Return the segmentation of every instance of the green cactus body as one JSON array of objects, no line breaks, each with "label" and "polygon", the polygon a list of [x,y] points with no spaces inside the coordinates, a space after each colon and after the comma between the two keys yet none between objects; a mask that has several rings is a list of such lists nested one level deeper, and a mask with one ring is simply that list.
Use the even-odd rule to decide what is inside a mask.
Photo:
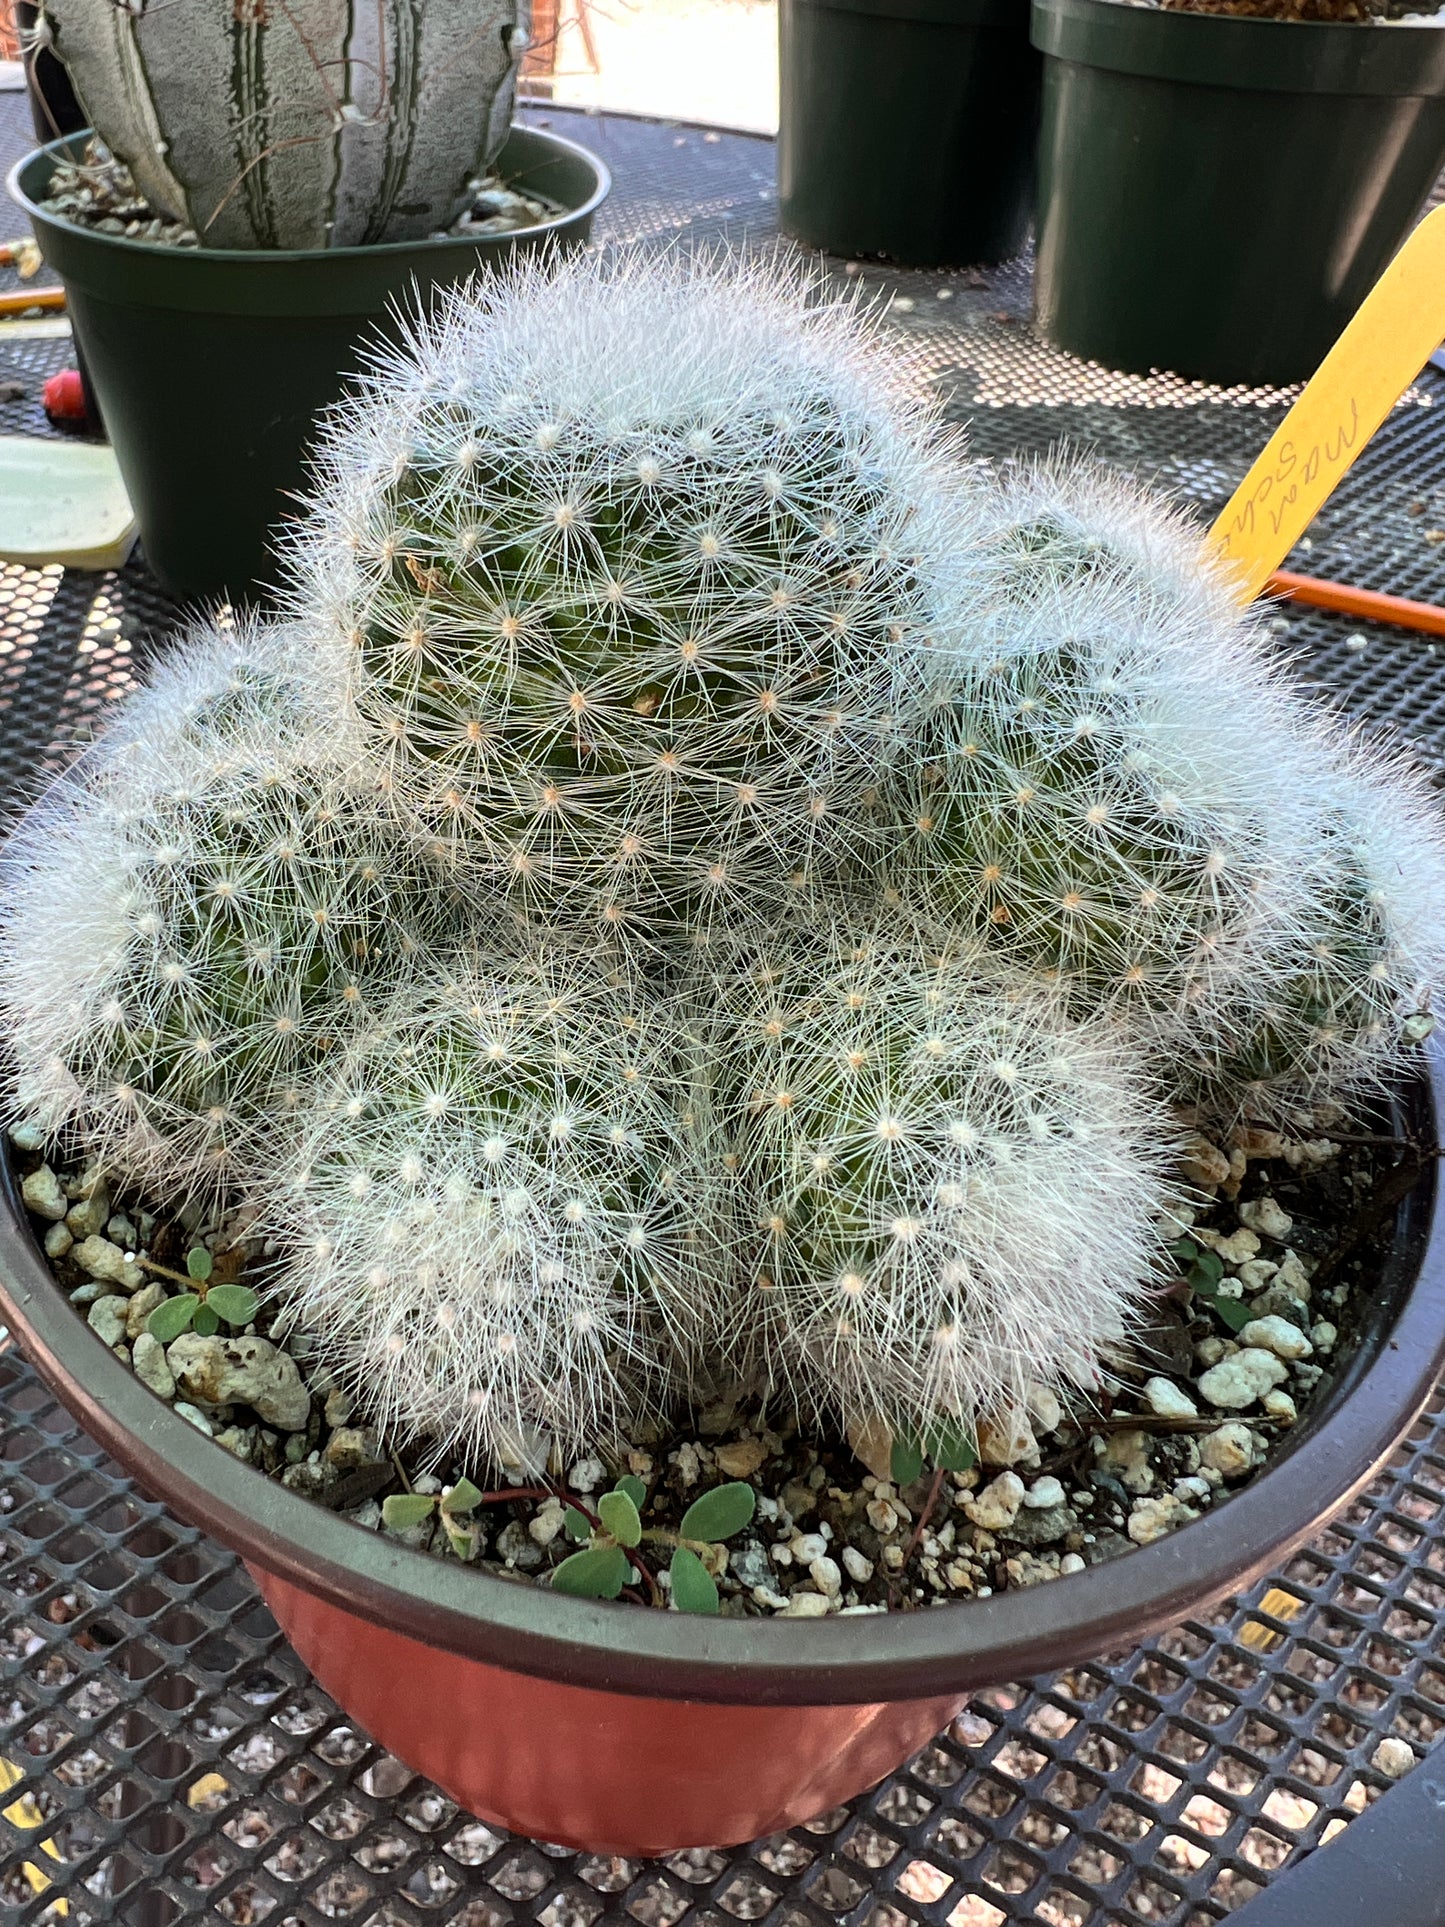
[{"label": "green cactus body", "polygon": [[910,1437],[973,1420],[1024,1396],[1031,1383],[1092,1382],[1101,1349],[1122,1337],[1152,1259],[1149,1213],[1166,1133],[1137,1092],[1123,1056],[1109,1035],[1067,1023],[1046,997],[1001,983],[968,949],[937,952],[898,939],[842,933],[829,942],[799,938],[764,951],[765,961],[719,979],[721,1111],[733,1137],[750,1269],[737,1325],[753,1335],[752,1357],[812,1404],[857,1425],[878,1417]]},{"label": "green cactus body", "polygon": [[448,887],[433,863],[409,849],[366,792],[314,751],[283,672],[243,660],[231,681],[214,675],[225,645],[193,677],[192,700],[179,700],[182,675],[134,698],[109,734],[40,802],[6,849],[8,896],[0,941],[0,987],[18,1059],[18,1106],[77,1132],[106,1159],[157,1185],[222,1181],[244,1173],[256,1142],[330,1051],[359,1027],[378,982],[392,983],[412,952],[432,941],[450,920]]},{"label": "green cactus body", "polygon": [[449,975],[420,982],[361,1045],[300,1118],[301,1151],[274,1171],[271,1188],[292,1231],[295,1257],[279,1289],[339,1375],[381,1403],[385,1429],[514,1464],[545,1460],[548,1443],[591,1446],[685,1386],[705,1309],[709,1180],[691,1106],[686,1036],[636,982],[576,954],[546,949],[517,960],[471,953]]},{"label": "green cactus body", "polygon": [[1425,779],[1389,756],[1369,767],[1356,749],[1325,743],[1343,765],[1335,785],[1335,803],[1322,820],[1317,855],[1309,877],[1310,916],[1296,944],[1274,974],[1265,1007],[1227,1010],[1217,1038],[1201,1030],[1173,1068],[1180,1094],[1211,1111],[1260,1119],[1304,1114],[1319,1101],[1378,1094],[1408,1068],[1412,1052],[1435,1028],[1433,999],[1445,971],[1445,835]]},{"label": "green cactus body", "polygon": [[47,0],[43,18],[98,134],[129,169],[154,209],[194,228],[203,245],[222,248],[310,249],[419,238],[451,224],[464,205],[467,183],[490,162],[505,140],[514,88],[513,34],[531,15],[512,0],[381,0],[353,7],[336,0],[142,0],[122,7],[108,0]]},{"label": "green cactus body", "polygon": [[[506,880],[530,906],[646,934],[781,892],[790,873],[848,846],[864,828],[856,806],[889,742],[889,651],[923,619],[918,554],[931,537],[933,472],[919,445],[908,463],[886,391],[871,395],[808,341],[806,311],[716,268],[631,265],[623,276],[583,261],[547,284],[523,270],[472,310],[462,306],[417,353],[429,374],[388,362],[355,423],[334,435],[324,458],[330,501],[333,633],[351,647],[356,709],[389,762],[396,797],[464,860]],[[299,592],[313,611],[328,569],[303,538],[297,555]],[[708,331],[725,335],[730,365],[708,379]],[[552,368],[523,332],[529,321],[558,351]],[[757,349],[742,376],[730,358]],[[599,362],[579,376],[582,352]]]}]

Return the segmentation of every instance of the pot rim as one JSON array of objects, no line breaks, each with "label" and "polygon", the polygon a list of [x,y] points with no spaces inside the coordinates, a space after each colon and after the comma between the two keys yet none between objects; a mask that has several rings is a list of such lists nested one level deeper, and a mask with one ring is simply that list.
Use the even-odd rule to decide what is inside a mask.
[{"label": "pot rim", "polygon": [[21,175],[43,156],[69,157],[68,151],[89,140],[95,131],[88,127],[30,149],[12,166],[5,178],[5,190],[33,221],[136,255],[227,265],[257,263],[269,266],[384,261],[410,253],[500,243],[509,245],[545,236],[558,229],[589,221],[612,191],[612,174],[606,163],[588,148],[554,131],[513,122],[508,137],[519,131],[588,166],[596,181],[586,200],[546,221],[498,235],[466,235],[425,236],[410,240],[317,249],[224,249],[202,246],[183,248],[109,233],[57,214],[30,198],[21,185]]},{"label": "pot rim", "polygon": [[1089,67],[1169,82],[1247,92],[1437,98],[1445,94],[1445,23],[1321,22],[1210,14],[1110,0],[1032,0],[1030,32],[1033,45],[1049,57]]},{"label": "pot rim", "polygon": [[[572,1684],[646,1697],[756,1704],[857,1704],[936,1697],[1058,1669],[1143,1640],[1270,1572],[1374,1477],[1425,1405],[1445,1364],[1445,1225],[1433,1159],[1402,1206],[1376,1301],[1383,1308],[1315,1418],[1301,1425],[1287,1452],[1224,1505],[1160,1540],[1064,1579],[938,1609],[804,1621],[704,1618],[562,1595],[434,1558],[332,1513],[235,1458],[158,1398],[103,1343],[55,1284],[20,1203],[7,1148],[0,1169],[0,1309],[42,1378],[85,1428],[153,1495],[256,1565],[342,1609],[485,1663]],[[1413,1121],[1432,1135],[1445,1111],[1445,1047],[1428,1046],[1429,1077],[1411,1091]]]}]

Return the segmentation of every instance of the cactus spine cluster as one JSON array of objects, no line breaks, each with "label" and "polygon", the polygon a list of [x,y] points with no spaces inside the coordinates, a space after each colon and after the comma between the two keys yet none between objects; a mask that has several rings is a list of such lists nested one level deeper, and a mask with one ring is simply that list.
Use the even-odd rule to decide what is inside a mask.
[{"label": "cactus spine cluster", "polygon": [[289,622],[264,635],[193,642],[30,816],[8,848],[0,997],[21,1075],[17,1102],[166,1191],[205,1171],[246,1181],[287,1256],[276,1289],[387,1431],[516,1466],[609,1438],[703,1382],[746,1375],[817,1414],[920,1438],[967,1429],[1040,1385],[1094,1385],[1150,1286],[1174,1095],[1221,1116],[1272,1116],[1387,1082],[1411,1064],[1445,961],[1445,830],[1423,783],[1320,716],[1287,683],[1182,518],[1086,468],[971,471],[889,373],[867,325],[754,267],[624,259],[517,268],[418,327],[407,352],[386,350],[323,444],[316,497],[295,536]]}]

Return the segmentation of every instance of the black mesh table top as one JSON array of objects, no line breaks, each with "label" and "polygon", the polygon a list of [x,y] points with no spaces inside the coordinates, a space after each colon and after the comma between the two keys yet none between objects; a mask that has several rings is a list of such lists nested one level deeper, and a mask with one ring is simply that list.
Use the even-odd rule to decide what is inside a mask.
[{"label": "black mesh table top", "polygon": [[[1436,1927],[1445,1920],[1445,1856],[1415,1870],[1445,1839],[1445,1773],[1427,1755],[1445,1727],[1445,1398],[1439,1398],[1375,1486],[1266,1585],[1140,1649],[1051,1678],[993,1688],[893,1780],[833,1814],[749,1847],[639,1862],[599,1858],[506,1836],[471,1818],[348,1725],[291,1654],[236,1560],[129,1484],[0,1341],[0,1924],[229,1922],[234,1927],[630,1927],[908,1927],[1202,1927],[1245,1905],[1257,1927]],[[1030,330],[1028,261],[998,269],[922,276],[827,263],[828,277],[886,300],[885,343],[970,431],[975,454],[1001,460],[1068,444],[1167,487],[1212,517],[1270,434],[1291,394],[1113,374],[1046,348]],[[13,803],[103,717],[179,619],[137,560],[115,575],[0,567],[0,787]],[[773,146],[763,138],[547,108],[527,112],[601,152],[617,180],[596,235],[600,244],[776,246]],[[1445,375],[1426,370],[1291,559],[1303,573],[1445,602]],[[1363,721],[1393,728],[1445,773],[1445,642],[1289,607],[1273,623],[1302,676]],[[1349,1845],[1308,1858],[1390,1788],[1373,1759],[1383,1737],[1403,1739],[1424,1762],[1352,1836],[1386,1871],[1377,1909],[1346,1902]],[[0,406],[0,429],[36,429],[40,382],[70,357],[64,338],[0,333],[0,378],[27,391]],[[0,96],[0,149],[20,146],[21,101]]]}]

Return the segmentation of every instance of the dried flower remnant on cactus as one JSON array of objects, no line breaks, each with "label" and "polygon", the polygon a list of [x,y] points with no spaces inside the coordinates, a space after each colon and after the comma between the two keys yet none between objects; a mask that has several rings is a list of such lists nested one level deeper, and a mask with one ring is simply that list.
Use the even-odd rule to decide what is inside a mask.
[{"label": "dried flower remnant on cactus", "polygon": [[830,941],[785,938],[717,983],[723,1038],[719,1074],[732,1080],[721,1112],[733,1135],[752,1271],[737,1322],[758,1363],[792,1384],[800,1401],[862,1427],[880,1416],[897,1434],[923,1436],[1017,1400],[1031,1383],[1091,1382],[1099,1351],[1126,1333],[1156,1248],[1150,1222],[1169,1131],[1140,1093],[1127,1053],[1108,1031],[1069,1023],[1041,992],[1005,986],[967,951],[929,952],[923,945],[842,929]]},{"label": "dried flower remnant on cactus", "polygon": [[323,1056],[358,1025],[378,980],[394,981],[408,952],[448,918],[446,880],[405,842],[329,755],[289,667],[283,639],[200,634],[180,650],[24,818],[4,849],[4,908],[0,923],[0,1004],[17,1065],[11,1112],[73,1133],[106,1162],[171,1192],[243,1176],[258,1136],[270,1132]]},{"label": "dried flower remnant on cactus", "polygon": [[867,827],[856,806],[890,740],[888,652],[926,620],[926,554],[944,536],[940,502],[953,495],[954,534],[970,489],[944,477],[927,414],[892,388],[852,311],[809,302],[802,284],[737,264],[580,258],[558,269],[525,264],[462,298],[378,366],[321,451],[321,486],[295,556],[298,603],[351,661],[353,699],[401,805],[465,859],[503,876],[526,904],[642,936],[781,892],[790,874],[849,846]]},{"label": "dried flower remnant on cactus", "polygon": [[292,1226],[293,1261],[279,1288],[338,1376],[363,1394],[389,1437],[422,1437],[504,1465],[545,1461],[548,1441],[589,1448],[686,1386],[689,1357],[707,1326],[709,1179],[689,1105],[688,1042],[663,1006],[625,975],[610,978],[591,957],[552,946],[519,961],[476,955],[403,997],[302,1117],[300,1159],[280,1161],[269,1183],[280,1217]]}]

